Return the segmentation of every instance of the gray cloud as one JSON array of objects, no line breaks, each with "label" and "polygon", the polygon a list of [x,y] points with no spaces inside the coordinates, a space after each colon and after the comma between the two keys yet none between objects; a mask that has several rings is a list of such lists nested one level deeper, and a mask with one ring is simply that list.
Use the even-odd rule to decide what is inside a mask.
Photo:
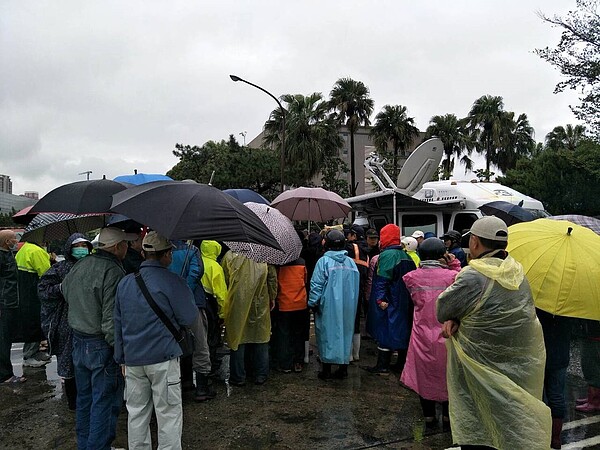
[{"label": "gray cloud", "polygon": [[561,32],[542,23],[534,11],[564,14],[575,0],[510,0],[500,3],[464,1],[398,2],[327,1],[279,2],[272,1],[232,2],[89,1],[27,2],[3,1],[0,25],[0,149],[4,159],[1,171],[12,176],[15,191],[38,190],[43,194],[63,183],[85,178],[76,174],[91,169],[95,178],[105,174],[110,178],[131,171],[166,172],[177,162],[171,153],[176,142],[199,145],[247,130],[249,139],[258,133],[275,104],[269,97],[247,85],[232,83],[227,76],[232,72],[264,87],[275,94],[323,92],[326,96],[337,79],[347,75],[367,83],[378,110],[386,104],[405,104],[421,129],[426,127],[432,115],[449,113],[467,114],[473,101],[483,94],[503,95],[507,109],[527,113],[540,141],[555,125],[575,122],[567,106],[577,101],[574,93],[551,94],[560,75],[531,52],[536,47],[557,44]]}]

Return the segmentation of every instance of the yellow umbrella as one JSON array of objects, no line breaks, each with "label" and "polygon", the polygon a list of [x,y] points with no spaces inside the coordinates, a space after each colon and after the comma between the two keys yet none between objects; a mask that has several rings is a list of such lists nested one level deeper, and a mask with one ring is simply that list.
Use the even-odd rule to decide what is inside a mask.
[{"label": "yellow umbrella", "polygon": [[552,314],[587,319],[600,320],[600,236],[589,229],[565,220],[538,219],[534,221],[516,224],[509,227],[508,252],[523,265],[537,307]]}]

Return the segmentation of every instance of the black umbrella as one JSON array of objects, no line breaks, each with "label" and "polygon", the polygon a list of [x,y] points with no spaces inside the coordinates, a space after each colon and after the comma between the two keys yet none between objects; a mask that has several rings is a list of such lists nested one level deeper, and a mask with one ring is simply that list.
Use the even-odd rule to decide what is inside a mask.
[{"label": "black umbrella", "polygon": [[531,221],[537,218],[529,211],[516,204],[504,201],[493,201],[478,207],[486,215],[493,215],[503,220],[506,224],[508,226],[518,223]]},{"label": "black umbrella", "polygon": [[41,198],[28,213],[52,212],[56,212],[76,214],[97,213],[108,213],[112,202],[112,195],[127,188],[131,184],[104,179],[97,180],[79,181],[60,186],[56,188]]},{"label": "black umbrella", "polygon": [[112,211],[122,214],[157,231],[170,239],[210,239],[224,241],[237,241],[263,244],[277,249],[281,248],[271,233],[260,219],[249,209],[236,199],[211,186],[193,182],[171,181],[157,181],[133,187],[113,195]]}]

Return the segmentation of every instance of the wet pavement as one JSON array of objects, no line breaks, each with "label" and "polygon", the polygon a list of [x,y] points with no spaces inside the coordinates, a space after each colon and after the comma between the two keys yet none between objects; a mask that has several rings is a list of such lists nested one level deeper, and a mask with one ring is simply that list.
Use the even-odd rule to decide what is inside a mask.
[{"label": "wet pavement", "polygon": [[[218,380],[213,382],[219,396],[209,402],[195,403],[190,392],[184,393],[184,414],[183,447],[187,449],[213,448],[218,449],[441,449],[453,447],[450,433],[442,431],[441,424],[435,431],[424,430],[418,396],[400,385],[397,376],[382,377],[370,374],[358,366],[375,364],[376,349],[372,341],[364,341],[361,351],[361,361],[350,366],[348,379],[326,382],[317,379],[318,364],[314,356],[304,372],[285,374],[273,371],[266,385],[258,386],[250,383],[243,387],[231,387],[228,397],[225,384]],[[62,384],[56,373],[56,362],[55,357],[45,369],[25,368],[26,383],[15,386],[0,386],[0,449],[76,449],[73,412],[69,411],[62,395]],[[563,433],[563,449],[600,449],[600,414],[588,415],[574,411],[574,400],[586,391],[579,365],[578,347],[574,344],[568,378],[568,414]],[[120,417],[115,446],[127,448],[125,408]],[[18,376],[22,373],[22,344],[13,345],[13,360]]]}]

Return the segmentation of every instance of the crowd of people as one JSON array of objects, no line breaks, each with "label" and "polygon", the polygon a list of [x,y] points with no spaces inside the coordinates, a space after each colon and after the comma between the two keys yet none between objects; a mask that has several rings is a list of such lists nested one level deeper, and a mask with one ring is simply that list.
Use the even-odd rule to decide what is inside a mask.
[{"label": "crowd of people", "polygon": [[[419,231],[403,237],[398,226],[389,223],[379,231],[358,226],[325,228],[321,233],[300,233],[304,245],[300,258],[279,267],[257,262],[215,241],[188,242],[170,241],[154,231],[102,228],[94,245],[83,234],[75,233],[65,241],[62,261],[52,264],[41,242],[26,242],[15,255],[17,238],[12,230],[0,230],[0,384],[24,383],[27,378],[14,375],[10,357],[11,343],[24,341],[23,366],[44,367],[55,354],[69,409],[76,411],[76,435],[79,449],[108,449],[115,438],[117,420],[124,402],[128,413],[129,449],[151,448],[150,419],[155,412],[160,448],[180,448],[183,423],[182,392],[191,389],[196,402],[208,401],[216,396],[211,379],[221,368],[224,347],[229,353],[228,383],[235,386],[266,383],[272,369],[284,373],[303,372],[309,359],[310,318],[313,314],[320,369],[317,377],[325,383],[348,378],[348,364],[360,361],[361,339],[367,337],[377,342],[377,364],[360,367],[370,374],[384,377],[396,372],[402,384],[419,395],[425,428],[452,432],[453,441],[464,448],[558,448],[566,407],[564,389],[573,320],[554,316],[536,309],[522,266],[507,253],[508,230],[503,221],[491,216],[476,220],[468,235],[469,258],[462,248],[463,234],[450,230],[439,239]],[[589,384],[588,395],[577,402],[579,412],[600,412],[599,323],[588,321],[582,368]]]}]

